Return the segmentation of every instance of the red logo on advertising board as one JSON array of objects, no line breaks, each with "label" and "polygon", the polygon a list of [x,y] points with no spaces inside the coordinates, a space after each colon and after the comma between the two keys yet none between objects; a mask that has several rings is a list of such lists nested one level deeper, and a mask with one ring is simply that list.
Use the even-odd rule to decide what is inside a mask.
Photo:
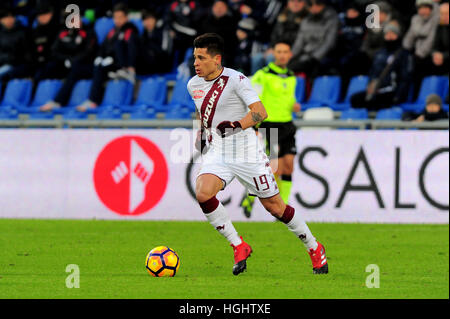
[{"label": "red logo on advertising board", "polygon": [[138,136],[123,136],[112,141],[106,145],[99,155],[95,164],[94,171],[94,183],[97,194],[104,205],[114,212],[121,215],[139,215],[147,212],[155,206],[160,200],[164,194],[168,183],[168,169],[166,159],[156,144],[145,138]]}]

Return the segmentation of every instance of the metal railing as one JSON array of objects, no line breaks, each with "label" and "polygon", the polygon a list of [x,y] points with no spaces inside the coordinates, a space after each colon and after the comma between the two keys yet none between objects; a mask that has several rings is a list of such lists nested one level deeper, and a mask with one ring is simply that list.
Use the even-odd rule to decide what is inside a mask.
[{"label": "metal railing", "polygon": [[[140,120],[131,120],[127,119],[117,120],[97,120],[93,119],[79,120],[65,120],[61,118],[59,119],[48,119],[50,120],[35,119],[0,120],[0,128],[66,128],[70,129],[75,128],[175,128],[179,127],[184,128],[193,128],[193,120],[186,119],[184,120],[168,120],[162,119]],[[390,128],[391,129],[449,129],[449,121],[445,120],[430,122],[415,122],[383,120],[309,120],[295,119],[294,124],[299,128],[314,128],[327,129],[350,128],[363,130],[368,129],[374,130]]]}]

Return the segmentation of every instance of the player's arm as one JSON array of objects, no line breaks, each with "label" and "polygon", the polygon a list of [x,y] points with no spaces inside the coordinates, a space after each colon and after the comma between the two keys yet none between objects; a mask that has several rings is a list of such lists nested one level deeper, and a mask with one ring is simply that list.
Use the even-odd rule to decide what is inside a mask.
[{"label": "player's arm", "polygon": [[252,103],[248,106],[250,111],[245,117],[238,121],[230,122],[232,121],[224,121],[220,123],[217,127],[218,133],[223,137],[229,136],[238,132],[242,129],[244,130],[250,127],[252,127],[262,122],[268,116],[264,106],[260,101]]},{"label": "player's arm", "polygon": [[241,125],[242,129],[246,129],[250,127],[252,127],[260,123],[266,119],[268,115],[264,106],[262,102],[258,101],[248,106],[250,110],[250,112],[243,118],[239,121]]}]

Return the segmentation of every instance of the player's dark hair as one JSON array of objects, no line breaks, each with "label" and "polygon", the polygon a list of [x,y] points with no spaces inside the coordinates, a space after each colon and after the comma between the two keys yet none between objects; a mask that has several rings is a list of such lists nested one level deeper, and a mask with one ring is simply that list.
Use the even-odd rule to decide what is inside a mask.
[{"label": "player's dark hair", "polygon": [[287,45],[291,48],[292,48],[292,44],[291,41],[288,40],[284,38],[281,38],[277,39],[277,40],[273,42],[273,46],[271,47],[276,48],[274,47],[278,44],[283,44]]},{"label": "player's dark hair", "polygon": [[128,15],[129,11],[128,6],[124,3],[120,3],[116,4],[113,8],[113,12],[121,11],[122,12],[126,15]]},{"label": "player's dark hair", "polygon": [[205,48],[207,49],[207,53],[212,56],[219,55],[223,56],[224,54],[224,42],[223,38],[219,35],[215,33],[205,33],[195,38],[194,43],[194,48]]}]

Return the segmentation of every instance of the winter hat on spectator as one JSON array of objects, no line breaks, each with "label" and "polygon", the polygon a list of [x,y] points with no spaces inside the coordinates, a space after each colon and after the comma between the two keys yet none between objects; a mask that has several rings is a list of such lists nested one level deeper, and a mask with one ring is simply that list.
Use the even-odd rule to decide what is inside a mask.
[{"label": "winter hat on spectator", "polygon": [[255,31],[256,26],[256,22],[254,19],[250,18],[245,18],[241,20],[240,20],[238,24],[237,29],[239,29],[244,31],[248,33],[251,33]]},{"label": "winter hat on spectator", "polygon": [[392,32],[396,34],[396,35],[400,37],[401,35],[401,29],[398,23],[394,21],[393,21],[389,23],[383,28],[384,35],[385,34],[389,33],[387,32]]},{"label": "winter hat on spectator", "polygon": [[433,104],[438,104],[442,109],[442,100],[440,96],[436,94],[431,94],[427,96],[426,101],[426,105]]},{"label": "winter hat on spectator", "polygon": [[433,6],[434,1],[432,0],[416,0],[416,7],[418,8],[422,6],[428,6],[432,8]]}]

